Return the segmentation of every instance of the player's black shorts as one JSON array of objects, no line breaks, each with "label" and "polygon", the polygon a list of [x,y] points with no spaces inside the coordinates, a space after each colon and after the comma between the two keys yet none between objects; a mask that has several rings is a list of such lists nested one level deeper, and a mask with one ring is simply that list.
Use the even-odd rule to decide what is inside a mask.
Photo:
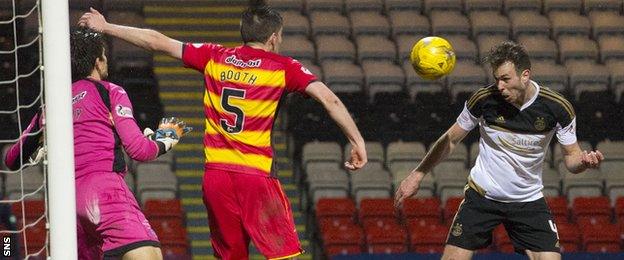
[{"label": "player's black shorts", "polygon": [[544,198],[529,202],[504,203],[490,200],[481,195],[472,188],[467,188],[465,194],[465,199],[461,204],[450,229],[447,240],[447,244],[470,250],[476,250],[489,246],[492,241],[492,230],[502,222],[512,242],[516,252],[524,254],[526,249],[536,252],[559,252],[559,244],[554,221]]}]

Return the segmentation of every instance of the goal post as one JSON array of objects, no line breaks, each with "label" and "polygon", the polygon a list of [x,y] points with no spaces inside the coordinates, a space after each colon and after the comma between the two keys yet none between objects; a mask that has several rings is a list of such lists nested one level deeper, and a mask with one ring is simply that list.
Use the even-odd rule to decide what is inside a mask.
[{"label": "goal post", "polygon": [[45,119],[47,150],[47,169],[49,224],[50,257],[54,260],[59,259],[67,260],[77,259],[75,187],[72,105],[70,51],[69,20],[68,1],[40,0],[42,30],[43,34],[43,62],[45,102]]}]

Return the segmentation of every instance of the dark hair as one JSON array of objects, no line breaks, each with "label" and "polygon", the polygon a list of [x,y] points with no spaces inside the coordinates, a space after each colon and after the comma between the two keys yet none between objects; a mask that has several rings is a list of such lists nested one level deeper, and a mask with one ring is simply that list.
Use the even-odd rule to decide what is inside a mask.
[{"label": "dark hair", "polygon": [[95,64],[97,58],[102,58],[105,47],[105,41],[103,35],[92,30],[83,28],[76,29],[78,30],[73,30],[70,37],[71,51],[72,82],[85,78],[90,75],[94,68]]},{"label": "dark hair", "polygon": [[247,9],[242,13],[240,30],[242,39],[244,43],[254,42],[265,43],[273,33],[277,33],[283,26],[283,19],[279,13],[266,5],[257,4],[259,5],[253,5]]},{"label": "dark hair", "polygon": [[521,45],[511,41],[506,41],[492,48],[489,53],[485,59],[485,61],[490,63],[492,69],[495,70],[503,64],[508,61],[514,64],[516,69],[516,72],[519,73],[527,69],[531,70],[531,65],[529,57],[524,47]]}]

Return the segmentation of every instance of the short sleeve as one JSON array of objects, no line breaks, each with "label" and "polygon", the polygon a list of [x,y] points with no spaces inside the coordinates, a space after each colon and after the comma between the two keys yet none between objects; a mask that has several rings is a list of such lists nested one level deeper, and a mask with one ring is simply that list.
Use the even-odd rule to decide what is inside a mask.
[{"label": "short sleeve", "polygon": [[214,50],[220,47],[220,45],[209,43],[185,43],[183,46],[182,62],[183,61],[186,67],[192,68],[197,70],[203,72],[208,62],[213,56]]},{"label": "short sleeve", "polygon": [[458,125],[463,129],[467,131],[470,131],[475,128],[478,124],[478,118],[472,115],[467,106],[467,104],[465,104],[464,108],[461,113],[458,117],[457,120]]},{"label": "short sleeve", "polygon": [[317,77],[310,71],[306,68],[299,62],[293,59],[286,70],[286,87],[288,91],[295,92],[305,92],[305,88],[312,82],[317,81]]},{"label": "short sleeve", "polygon": [[573,144],[577,142],[576,129],[576,118],[573,118],[569,124],[569,125],[563,127],[559,122],[556,126],[556,135],[559,143],[563,145],[569,145]]}]

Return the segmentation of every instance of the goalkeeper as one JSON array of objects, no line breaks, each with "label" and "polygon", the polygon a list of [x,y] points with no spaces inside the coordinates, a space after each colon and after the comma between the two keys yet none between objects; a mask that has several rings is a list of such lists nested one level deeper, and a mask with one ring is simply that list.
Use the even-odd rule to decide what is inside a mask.
[{"label": "goalkeeper", "polygon": [[[163,119],[155,133],[148,128],[145,137],[141,132],[133,116],[132,106],[124,88],[103,80],[107,77],[107,62],[104,38],[101,34],[85,29],[81,29],[71,33],[72,96],[75,161],[78,250],[79,259],[121,258],[125,259],[162,259],[159,241],[140,208],[133,194],[123,180],[127,170],[123,150],[133,159],[139,161],[150,161],[165,153],[178,143],[178,139],[192,129],[185,127],[184,123],[174,118]],[[43,117],[38,113],[33,119],[18,143],[12,146],[5,158],[6,165],[14,170],[20,167],[20,162],[25,162],[37,149],[40,136],[26,133],[38,133],[43,124]],[[24,151],[20,160],[20,148]]]}]

